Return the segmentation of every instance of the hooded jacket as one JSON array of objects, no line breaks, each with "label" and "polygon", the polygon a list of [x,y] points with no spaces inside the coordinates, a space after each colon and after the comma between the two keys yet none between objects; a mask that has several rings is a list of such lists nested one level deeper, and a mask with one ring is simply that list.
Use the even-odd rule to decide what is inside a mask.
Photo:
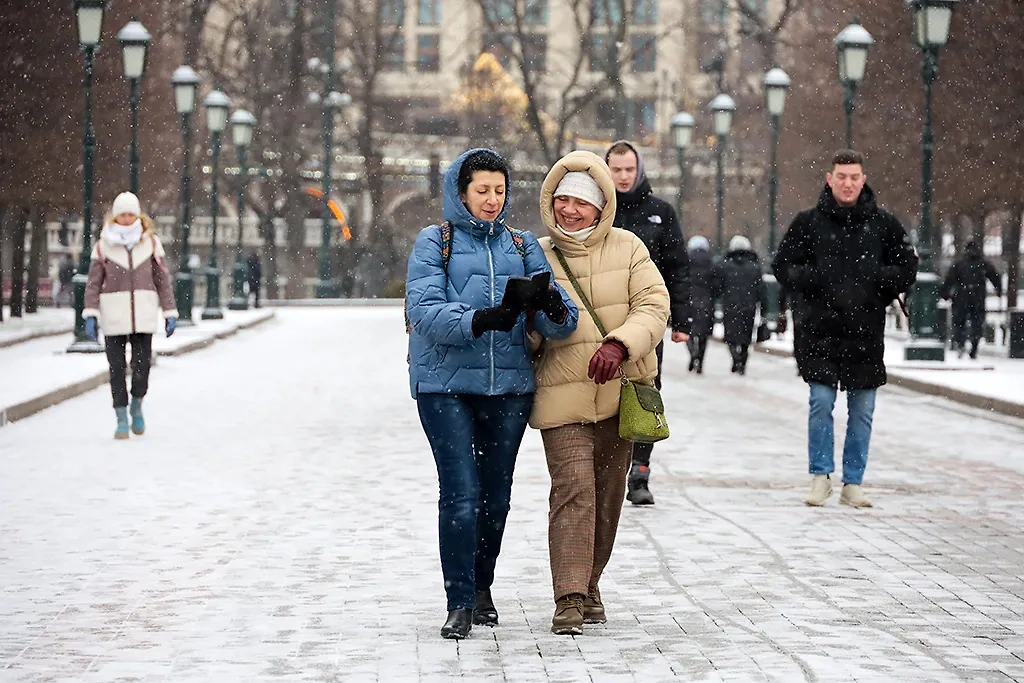
[{"label": "hooded jacket", "polygon": [[643,241],[666,284],[671,298],[671,326],[674,331],[689,333],[692,325],[690,281],[690,263],[685,241],[674,209],[670,204],[654,195],[644,167],[643,159],[638,149],[630,141],[617,141],[627,145],[635,152],[638,162],[638,174],[632,189],[626,193],[615,190],[617,205],[614,226],[633,232]]},{"label": "hooded jacket", "polygon": [[745,249],[737,249],[727,253],[721,262],[715,267],[714,276],[721,298],[725,340],[727,344],[745,346],[751,344],[753,333],[755,316],[759,305],[763,314],[767,305],[766,288],[762,278],[761,262],[755,252]]},{"label": "hooded jacket", "polygon": [[[525,259],[516,249],[506,223],[511,200],[510,187],[507,183],[504,207],[494,222],[476,219],[462,202],[458,190],[458,176],[464,160],[477,149],[462,154],[446,171],[443,188],[443,215],[452,228],[451,256],[446,270],[442,264],[440,228],[435,225],[423,229],[418,236],[408,263],[406,309],[412,329],[409,336],[410,382],[413,399],[420,393],[495,395],[532,393],[535,389],[534,375],[528,347],[524,314],[510,333],[487,331],[478,338],[472,332],[472,319],[476,310],[499,306],[509,276],[531,277],[551,270],[534,234],[523,232]],[[569,312],[562,324],[553,323],[542,311],[535,314],[534,323],[541,334],[554,339],[568,336],[576,327],[577,309],[565,292],[559,291]]]},{"label": "hooded jacket", "polygon": [[1002,296],[1002,288],[999,274],[993,265],[985,258],[979,245],[973,240],[965,245],[964,254],[950,268],[940,291],[943,299],[952,299],[954,309],[972,309],[985,310],[986,279],[991,283],[998,296]]},{"label": "hooded jacket", "polygon": [[840,207],[828,185],[824,188],[815,207],[797,214],[781,242],[772,267],[777,279],[786,290],[798,293],[801,304],[793,310],[795,325],[800,331],[795,340],[794,353],[801,376],[806,381],[847,389],[877,388],[887,381],[883,362],[885,310],[889,303],[915,282],[917,258],[903,227],[895,217],[877,206],[873,191],[865,184],[856,206]]},{"label": "hooded jacket", "polygon": [[[530,423],[536,429],[548,429],[569,424],[595,423],[618,415],[620,383],[614,380],[598,386],[588,375],[590,359],[606,340],[619,340],[629,352],[622,368],[629,379],[650,381],[657,375],[658,365],[655,349],[663,339],[669,314],[669,296],[662,277],[640,238],[628,231],[612,227],[616,209],[614,184],[605,162],[590,152],[576,151],[565,156],[552,167],[543,183],[540,201],[541,218],[549,234],[539,240],[557,281],[581,310],[576,329],[565,338],[544,340],[536,364],[537,391]],[[586,171],[597,181],[607,200],[595,229],[582,243],[566,235],[556,226],[553,206],[554,192],[564,175],[572,171]],[[589,299],[608,334],[603,336],[580,299],[554,252],[555,246],[561,251],[579,284]]]},{"label": "hooded jacket", "polygon": [[164,262],[165,253],[152,221],[148,216],[140,216],[143,228],[140,240],[131,249],[108,240],[109,222],[105,223],[99,239],[92,252],[85,295],[84,318],[96,317],[105,336],[118,336],[136,333],[153,334],[162,328],[161,318],[178,318],[169,272]]}]

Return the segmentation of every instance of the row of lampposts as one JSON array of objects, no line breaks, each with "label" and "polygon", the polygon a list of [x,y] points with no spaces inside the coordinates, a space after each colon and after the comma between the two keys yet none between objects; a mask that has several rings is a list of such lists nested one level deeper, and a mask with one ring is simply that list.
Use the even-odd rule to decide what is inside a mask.
[{"label": "row of lampposts", "polygon": [[[79,43],[85,55],[85,79],[86,108],[83,141],[83,236],[77,272],[74,278],[75,314],[74,340],[68,352],[103,352],[103,347],[86,334],[83,316],[85,293],[92,248],[93,173],[95,149],[95,135],[92,117],[92,92],[95,54],[101,41],[103,20],[109,0],[74,0]],[[184,144],[184,157],[181,191],[181,243],[179,267],[175,277],[175,297],[182,327],[193,324],[194,279],[191,271],[189,245],[191,226],[190,185],[190,165],[192,141],[192,117],[195,111],[201,79],[190,66],[182,66],[175,71],[171,81],[174,89],[176,110],[181,115]],[[116,34],[122,48],[124,71],[130,85],[131,137],[129,152],[129,190],[139,194],[139,170],[138,127],[141,80],[145,71],[151,36],[136,17]],[[207,278],[207,302],[202,319],[224,318],[220,307],[219,286],[220,274],[217,263],[218,163],[221,136],[227,124],[230,101],[220,90],[214,90],[202,101],[207,111],[207,127],[212,135],[213,163],[211,178],[211,199],[212,243]],[[245,183],[248,172],[245,162],[246,152],[251,143],[256,121],[249,112],[240,109],[231,118],[233,137],[240,161],[238,258],[235,267],[235,291],[229,307],[236,310],[248,308],[248,301],[244,294],[244,262],[242,254],[242,222]]]},{"label": "row of lampposts", "polygon": [[[934,133],[932,123],[932,89],[938,70],[938,52],[948,41],[952,12],[959,0],[911,0],[910,6],[914,14],[914,37],[923,53],[923,77],[925,88],[925,100],[922,141],[922,181],[921,214],[918,233],[919,261],[917,278],[911,303],[910,329],[912,338],[906,349],[907,360],[944,360],[944,346],[939,334],[938,294],[940,279],[935,270],[932,241],[932,167],[934,148]],[[846,117],[846,147],[853,146],[853,118],[856,89],[865,76],[868,50],[874,41],[868,31],[855,19],[836,38],[839,79],[844,88],[844,110]],[[777,152],[780,125],[791,80],[783,70],[776,67],[767,72],[762,82],[766,108],[771,126],[771,151],[769,185],[769,258],[773,258],[777,244],[777,226],[776,205],[778,182]],[[726,139],[730,133],[736,105],[732,98],[723,93],[716,96],[709,105],[716,139],[716,238],[719,251],[724,250],[724,176],[723,163]],[[685,153],[691,143],[695,121],[692,115],[682,111],[673,117],[670,127],[680,169],[679,209],[682,214],[685,197]],[[773,291],[768,297],[773,305],[778,301]]]}]

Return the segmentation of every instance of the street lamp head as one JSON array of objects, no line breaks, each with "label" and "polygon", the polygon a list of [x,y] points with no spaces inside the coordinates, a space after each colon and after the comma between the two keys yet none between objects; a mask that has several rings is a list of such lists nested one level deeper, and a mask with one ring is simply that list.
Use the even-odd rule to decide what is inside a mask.
[{"label": "street lamp head", "polygon": [[838,56],[839,76],[841,83],[855,85],[862,81],[865,76],[868,50],[874,41],[869,32],[855,18],[835,39]]},{"label": "street lamp head", "polygon": [[200,84],[200,77],[189,65],[183,65],[175,70],[171,80],[174,90],[177,113],[182,114],[192,114],[195,110],[197,92]]},{"label": "street lamp head", "polygon": [[922,49],[937,49],[942,47],[947,43],[953,10],[958,0],[911,0],[909,3],[914,13],[915,40]]},{"label": "street lamp head", "polygon": [[349,71],[353,67],[353,63],[348,57],[343,57],[338,61],[337,68],[338,73],[345,73]]},{"label": "street lamp head", "polygon": [[695,125],[695,120],[693,116],[685,112],[679,112],[671,119],[670,128],[672,133],[674,145],[678,151],[684,151],[690,146]]},{"label": "street lamp head", "polygon": [[733,116],[736,109],[735,101],[728,95],[724,94],[719,94],[710,103],[709,108],[713,115],[714,132],[717,137],[727,137],[730,133]]},{"label": "street lamp head", "polygon": [[780,68],[776,67],[767,72],[763,79],[763,85],[766,107],[770,116],[779,117],[783,114],[786,96],[791,84],[791,80],[787,73]]},{"label": "street lamp head", "polygon": [[308,94],[307,100],[308,104],[313,106],[317,106],[321,103],[322,99],[319,93],[312,91]]},{"label": "street lamp head", "polygon": [[325,105],[327,109],[334,111],[347,106],[351,103],[351,96],[347,93],[339,93],[335,91],[331,91],[327,97]]},{"label": "street lamp head", "polygon": [[125,76],[129,79],[137,79],[141,78],[145,70],[148,47],[153,37],[139,21],[133,20],[124,26],[117,35],[122,47]]},{"label": "street lamp head", "polygon": [[309,73],[314,74],[318,74],[322,62],[318,57],[312,57],[307,62],[307,69]]},{"label": "street lamp head", "polygon": [[77,19],[79,43],[84,48],[94,48],[99,44],[101,36],[103,15],[108,3],[107,0],[74,0],[74,7]]},{"label": "street lamp head", "polygon": [[248,148],[252,141],[256,120],[254,116],[246,110],[237,110],[231,115],[230,120],[234,145],[243,148]]},{"label": "street lamp head", "polygon": [[221,133],[225,129],[229,110],[231,105],[229,98],[222,92],[218,90],[213,90],[204,99],[203,104],[206,108],[207,116],[207,127],[211,133]]}]

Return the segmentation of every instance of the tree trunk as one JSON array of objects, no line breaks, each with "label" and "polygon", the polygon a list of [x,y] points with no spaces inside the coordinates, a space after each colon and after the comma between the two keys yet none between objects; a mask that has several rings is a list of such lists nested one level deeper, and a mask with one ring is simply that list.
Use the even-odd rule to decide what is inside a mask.
[{"label": "tree trunk", "polygon": [[268,211],[262,218],[262,229],[264,237],[263,258],[264,268],[266,275],[266,300],[278,300],[279,296],[278,276],[279,272],[277,257],[278,253],[276,238],[276,230],[272,214]]},{"label": "tree trunk", "polygon": [[6,218],[7,216],[6,205],[0,203],[0,324],[4,320],[2,288],[3,278],[3,248],[6,231]]},{"label": "tree trunk", "polygon": [[1006,260],[1007,282],[1007,307],[1012,310],[1018,307],[1018,278],[1020,259],[1020,251],[1022,210],[1023,206],[1015,205],[1012,209],[1007,229],[1004,233],[1003,246],[1003,253]]},{"label": "tree trunk", "polygon": [[986,224],[987,212],[983,209],[975,219],[973,224],[972,239],[980,246],[984,247],[984,240],[986,232]]},{"label": "tree trunk", "polygon": [[25,266],[25,241],[29,212],[28,208],[21,208],[12,235],[13,240],[12,251],[12,268],[10,310],[11,317],[21,318],[23,313],[24,278]]},{"label": "tree trunk", "polygon": [[39,282],[46,243],[45,210],[37,207],[32,222],[32,231],[30,241],[26,297],[25,298],[25,312],[29,314],[38,313],[39,301]]},{"label": "tree trunk", "polygon": [[954,255],[958,256],[963,253],[963,248],[966,241],[965,237],[967,232],[966,228],[971,222],[968,216],[964,215],[956,215],[952,221],[953,237],[953,247]]}]

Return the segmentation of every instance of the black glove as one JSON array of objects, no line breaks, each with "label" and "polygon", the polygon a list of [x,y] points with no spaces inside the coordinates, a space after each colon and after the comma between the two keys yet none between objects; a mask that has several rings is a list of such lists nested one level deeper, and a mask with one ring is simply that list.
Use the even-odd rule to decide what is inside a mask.
[{"label": "black glove", "polygon": [[472,330],[475,337],[480,337],[485,331],[494,331],[509,332],[516,326],[520,313],[515,310],[502,306],[477,310],[472,319]]},{"label": "black glove", "polygon": [[549,288],[536,297],[532,305],[537,309],[543,311],[551,321],[560,324],[564,322],[568,314],[568,309],[564,303],[558,290],[553,288]]}]

